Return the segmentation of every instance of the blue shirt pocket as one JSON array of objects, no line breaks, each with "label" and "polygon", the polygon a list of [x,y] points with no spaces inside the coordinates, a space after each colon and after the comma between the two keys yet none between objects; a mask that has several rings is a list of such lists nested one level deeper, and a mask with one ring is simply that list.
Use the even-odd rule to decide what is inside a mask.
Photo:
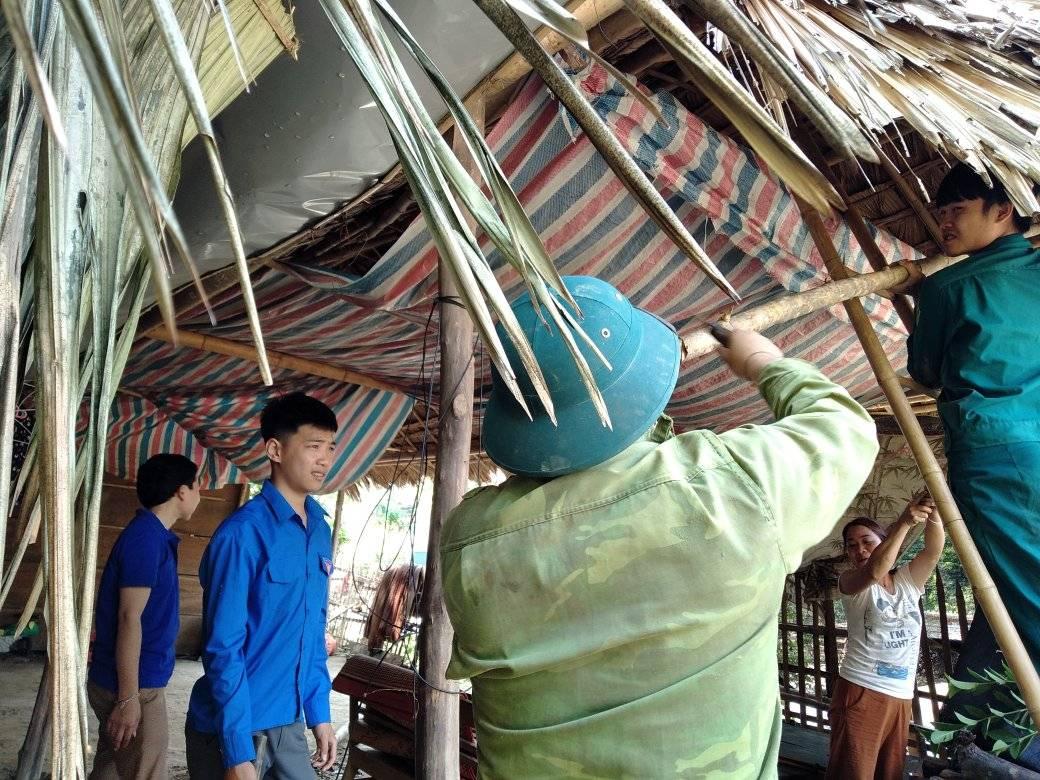
[{"label": "blue shirt pocket", "polygon": [[261,591],[261,601],[264,611],[272,615],[277,615],[276,620],[282,620],[288,615],[302,609],[305,579],[301,574],[299,562],[295,567],[290,559],[271,559],[268,564],[262,580]]},{"label": "blue shirt pocket", "polygon": [[295,578],[292,569],[291,563],[283,559],[272,559],[268,564],[266,571],[268,580],[273,583],[285,584],[292,583]]},{"label": "blue shirt pocket", "polygon": [[331,559],[325,556],[319,554],[319,566],[321,571],[328,577],[330,577],[335,567]]}]

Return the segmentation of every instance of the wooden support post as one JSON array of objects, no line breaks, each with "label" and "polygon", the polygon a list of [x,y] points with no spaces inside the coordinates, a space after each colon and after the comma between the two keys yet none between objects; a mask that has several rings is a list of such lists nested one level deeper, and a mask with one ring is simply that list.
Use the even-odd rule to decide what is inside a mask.
[{"label": "wooden support post", "polygon": [[[473,363],[473,325],[467,311],[458,304],[458,286],[449,266],[442,259],[439,263],[440,308],[440,410],[437,453],[425,576],[420,609],[421,613],[418,717],[416,725],[416,777],[452,780],[459,777],[459,704],[457,683],[446,679],[445,672],[451,654],[453,631],[444,605],[439,555],[441,531],[448,515],[460,502],[465,490],[469,472],[469,458],[473,419],[474,368]],[[456,132],[453,139],[453,149],[472,174],[475,164],[469,157],[463,138]],[[467,106],[478,127],[484,128],[483,102]]]},{"label": "wooden support post", "polygon": [[[1021,692],[1034,723],[1040,726],[1040,678],[982,560],[965,524],[937,460],[904,393],[891,364],[860,301],[853,298],[844,302],[844,306],[873,370],[909,445],[918,466],[975,592],[976,603],[983,609],[998,643],[1019,684]],[[849,271],[841,260],[820,214],[803,202],[798,200],[805,222],[832,278],[840,279],[848,275]]]},{"label": "wooden support post", "polygon": [[339,538],[342,526],[343,515],[346,496],[346,490],[341,490],[337,492],[334,518],[334,522],[332,532],[332,561],[335,566],[339,544]]},{"label": "wooden support post", "polygon": [[825,627],[824,640],[826,678],[826,691],[829,699],[833,695],[839,665],[834,604],[834,600],[829,598],[823,601],[824,623]]}]

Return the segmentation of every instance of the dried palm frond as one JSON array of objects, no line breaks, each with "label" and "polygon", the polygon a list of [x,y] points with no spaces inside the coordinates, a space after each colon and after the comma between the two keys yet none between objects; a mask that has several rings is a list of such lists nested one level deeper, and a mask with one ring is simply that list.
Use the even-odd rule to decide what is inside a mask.
[{"label": "dried palm frond", "polygon": [[902,118],[943,155],[966,161],[985,175],[987,167],[1003,182],[1019,212],[1029,214],[1040,209],[1032,185],[1040,180],[1040,141],[1035,134],[1040,123],[1040,34],[1035,21],[1040,5],[1031,0],[1009,5],[982,0],[943,2],[890,2],[866,0],[870,19],[852,6],[807,0],[796,8],[782,0],[742,0],[749,15],[786,55],[812,78],[870,135],[885,137],[895,119]]},{"label": "dried palm frond", "polygon": [[468,116],[463,104],[387,3],[378,4],[413,55],[426,71],[457,121],[456,125],[497,202],[497,211],[446,144],[407,77],[403,66],[379,22],[369,0],[321,0],[324,9],[382,113],[404,173],[438,249],[440,257],[455,278],[463,301],[503,380],[523,409],[527,408],[512,366],[494,326],[493,315],[498,319],[517,352],[539,400],[551,419],[554,415],[551,395],[533,352],[463,212],[463,206],[532,291],[532,297],[564,336],[603,424],[610,426],[609,414],[587,363],[572,334],[582,330],[572,318],[568,319],[564,305],[575,305],[479,130]]},{"label": "dried palm frond", "polygon": [[749,144],[794,194],[800,196],[818,210],[826,213],[831,206],[840,207],[843,201],[826,178],[744,88],[739,85],[728,70],[714,57],[672,10],[659,0],[625,0],[627,6],[643,20],[691,81],[721,110]]},{"label": "dried palm frond", "polygon": [[782,54],[768,37],[752,24],[745,14],[730,0],[683,0],[689,7],[724,33],[731,48],[735,46],[752,60],[767,81],[769,92],[779,100],[790,100],[808,117],[834,151],[850,159],[857,157],[874,163],[877,159],[875,152],[857,125],[843,112],[811,81],[798,70],[796,64]]},{"label": "dried palm frond", "polygon": [[[189,51],[181,31],[170,0],[149,0],[157,23],[157,27],[189,106],[190,113],[202,139],[229,233],[231,249],[239,276],[243,305],[257,354],[257,360],[264,384],[271,385],[273,381],[252,289],[249,270],[230,186],[220,158],[215,135],[209,116],[204,95],[195,70],[195,59]],[[220,2],[221,17],[228,31],[233,52],[243,78],[243,87],[249,86],[245,68],[224,3]]]},{"label": "dried palm frond", "polygon": [[[45,699],[54,705],[35,709],[29,733],[36,741],[47,731],[41,718],[53,720],[51,751],[53,776],[82,777],[87,718],[82,685],[92,616],[101,489],[109,411],[136,333],[137,321],[149,291],[152,263],[142,248],[161,235],[163,207],[154,193],[168,200],[189,109],[180,82],[188,91],[209,33],[221,24],[211,8],[194,0],[152,0],[173,13],[153,19],[146,3],[120,6],[113,0],[99,1],[100,22],[89,4],[66,0],[62,15],[54,3],[41,0],[28,3],[33,51],[54,94],[54,110],[69,138],[64,154],[42,128],[42,93],[32,86],[5,25],[0,22],[0,188],[4,195],[0,223],[0,329],[6,345],[0,365],[0,432],[11,430],[15,398],[31,395],[40,410],[29,449],[13,490],[10,481],[12,436],[0,439],[0,540],[8,538],[7,523],[13,500],[20,506],[13,553],[7,561],[0,546],[0,605],[7,598],[27,549],[42,529],[43,557],[18,623],[23,626],[46,594],[50,690]],[[276,32],[255,27],[241,42],[245,64],[256,73],[281,49]],[[272,11],[249,0],[230,0],[232,21],[265,20]],[[142,230],[136,192],[144,191],[147,230]],[[49,752],[37,741],[21,751],[22,758]],[[76,421],[83,408],[88,408],[89,424],[74,437]],[[227,86],[215,79],[222,93],[204,96],[211,101],[226,100]],[[175,74],[163,37],[181,61]],[[194,110],[201,103],[195,78]],[[223,54],[214,47],[209,56],[216,61]],[[288,13],[280,20],[291,30]],[[94,46],[84,58],[80,48]]]}]

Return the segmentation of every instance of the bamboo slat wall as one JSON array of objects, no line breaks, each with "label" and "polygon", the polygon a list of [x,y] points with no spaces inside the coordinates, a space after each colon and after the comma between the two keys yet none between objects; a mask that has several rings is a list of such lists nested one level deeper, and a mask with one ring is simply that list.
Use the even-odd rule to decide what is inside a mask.
[{"label": "bamboo slat wall", "polygon": [[[783,719],[789,722],[821,731],[829,730],[827,713],[842,651],[848,634],[840,605],[830,599],[807,598],[806,573],[801,572],[788,578],[779,615],[778,658]],[[944,579],[938,570],[929,581],[920,606],[925,615],[913,708],[913,723],[931,723],[946,700],[946,676],[951,673],[972,616],[963,582]],[[924,603],[934,595],[938,610],[924,611]]]}]

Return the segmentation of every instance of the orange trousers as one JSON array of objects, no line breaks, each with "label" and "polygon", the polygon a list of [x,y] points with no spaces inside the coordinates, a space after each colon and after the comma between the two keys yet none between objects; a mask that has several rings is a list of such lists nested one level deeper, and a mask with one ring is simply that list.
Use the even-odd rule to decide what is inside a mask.
[{"label": "orange trousers", "polygon": [[912,701],[900,699],[860,686],[838,676],[829,713],[831,729],[830,752],[826,776],[827,780],[902,780]]}]

